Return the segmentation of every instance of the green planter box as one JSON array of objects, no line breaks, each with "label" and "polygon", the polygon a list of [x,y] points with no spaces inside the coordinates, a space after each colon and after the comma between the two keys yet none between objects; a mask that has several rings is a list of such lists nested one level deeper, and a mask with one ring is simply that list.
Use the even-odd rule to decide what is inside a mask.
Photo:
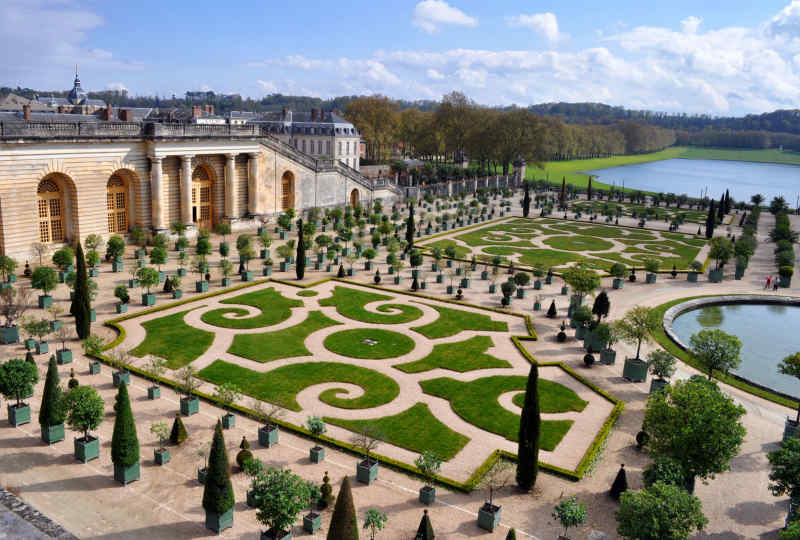
[{"label": "green planter box", "polygon": [[134,279],[129,279],[128,282],[128,288],[136,288],[140,285],[139,284],[138,280]]},{"label": "green planter box", "polygon": [[465,288],[469,288],[471,280],[468,278],[462,278],[460,282],[460,288],[464,289]]},{"label": "green planter box", "polygon": [[205,527],[219,534],[222,531],[233,526],[234,516],[234,509],[232,508],[222,513],[218,513],[206,511],[205,514]]},{"label": "green planter box", "polygon": [[485,503],[478,512],[478,526],[482,529],[491,532],[499,525],[501,519],[502,507]]},{"label": "green planter box", "polygon": [[141,302],[143,306],[151,306],[155,305],[156,298],[155,293],[144,293],[141,298]]},{"label": "green planter box", "polygon": [[172,292],[172,298],[175,299],[181,299],[183,295],[183,291],[180,289],[174,289]]},{"label": "green planter box", "polygon": [[55,332],[61,329],[63,325],[62,321],[58,320],[54,320],[49,322],[51,332]]},{"label": "green planter box", "polygon": [[223,429],[230,429],[235,427],[236,420],[236,416],[231,413],[224,414],[221,419],[221,422]]},{"label": "green planter box", "polygon": [[189,398],[183,396],[180,400],[180,411],[183,416],[190,416],[199,413],[199,398],[193,396]]},{"label": "green planter box", "polygon": [[496,284],[490,284],[488,290],[489,293],[491,294],[495,294],[496,292]]},{"label": "green planter box", "polygon": [[538,279],[534,281],[534,290],[541,290],[542,288],[542,281]]},{"label": "green planter box", "polygon": [[35,350],[36,354],[45,354],[49,352],[49,347],[48,343],[44,341],[41,341],[36,343]]},{"label": "green planter box", "polygon": [[201,280],[200,281],[196,281],[195,286],[196,284],[196,292],[199,293],[203,293],[208,292],[209,288],[209,284],[207,281]]},{"label": "green planter box", "polygon": [[74,439],[74,454],[76,459],[84,463],[99,458],[99,438],[95,437],[89,436],[89,440],[85,441],[82,437]]},{"label": "green planter box", "polygon": [[651,284],[656,283],[657,278],[657,274],[651,273],[647,273],[646,276],[646,283]]},{"label": "green planter box", "polygon": [[243,282],[246,282],[253,281],[254,277],[254,275],[252,271],[246,271],[241,274],[241,278]]},{"label": "green planter box", "polygon": [[521,288],[517,288],[516,293],[516,297],[519,299],[524,299],[525,297],[525,289]]},{"label": "green planter box", "polygon": [[791,283],[792,277],[790,276],[781,276],[779,280],[779,287],[783,288],[787,288],[791,287]]},{"label": "green planter box", "polygon": [[128,304],[124,304],[119,302],[115,304],[115,310],[117,314],[127,313]]},{"label": "green planter box", "polygon": [[16,325],[9,327],[0,327],[0,343],[5,344],[19,343],[19,327]]},{"label": "green planter box", "polygon": [[65,438],[65,428],[63,423],[62,423],[50,426],[41,426],[41,438],[44,443],[51,444],[63,441]]},{"label": "green planter box", "polygon": [[618,290],[618,289],[622,289],[624,285],[624,280],[620,278],[614,278],[612,284],[613,289]]},{"label": "green planter box", "polygon": [[450,295],[454,294],[454,286],[450,285],[447,285],[446,288],[446,294]]},{"label": "green planter box", "polygon": [[652,379],[651,382],[649,392],[651,394],[664,388],[669,386],[669,381],[660,379]]},{"label": "green planter box", "polygon": [[419,283],[421,284],[420,285],[421,289],[426,290],[427,290],[427,282],[423,281]]},{"label": "green planter box", "polygon": [[153,400],[161,398],[160,397],[160,386],[154,386],[156,385],[149,387],[148,388],[147,394],[149,400]]},{"label": "green planter box", "polygon": [[437,274],[436,277],[436,283],[439,284],[440,284],[444,282],[444,275],[442,274]]},{"label": "green planter box", "polygon": [[140,248],[140,249],[135,250],[135,257],[138,259],[144,258],[146,255],[146,249],[144,249]]},{"label": "green planter box", "polygon": [[90,321],[92,322],[96,322],[96,311],[95,309],[91,309],[90,312]]},{"label": "green planter box", "polygon": [[88,273],[89,275],[89,277],[98,277],[99,273],[98,269],[94,268],[91,268]]},{"label": "green planter box", "polygon": [[58,364],[62,365],[71,363],[73,360],[73,352],[69,349],[64,349],[62,350],[58,350],[56,354]]},{"label": "green planter box", "polygon": [[549,285],[552,284],[552,277],[551,275],[547,275],[545,279],[545,284]]},{"label": "green planter box", "polygon": [[537,301],[533,303],[533,311],[540,311],[541,309],[541,303]]},{"label": "green planter box", "polygon": [[100,372],[101,367],[99,362],[98,361],[94,361],[89,364],[89,374],[99,374]]},{"label": "green planter box", "polygon": [[48,308],[48,307],[52,306],[53,302],[53,300],[52,296],[48,295],[42,295],[38,296],[38,304],[39,308],[44,309]]},{"label": "green planter box", "polygon": [[397,275],[395,275],[393,279],[393,283],[398,286],[401,282],[401,276]]},{"label": "green planter box", "polygon": [[169,449],[166,448],[154,449],[154,460],[156,464],[160,466],[169,463],[171,460],[171,455]]},{"label": "green planter box", "polygon": [[114,479],[123,485],[126,485],[140,479],[140,465],[139,462],[129,466],[114,464]]},{"label": "green planter box", "polygon": [[434,503],[436,498],[436,494],[434,486],[423,486],[419,491],[419,502],[426,505],[430,505]]},{"label": "green planter box", "polygon": [[279,263],[280,267],[280,271],[283,272],[287,272],[291,269],[291,264],[285,261],[282,261]]},{"label": "green planter box", "polygon": [[291,531],[275,531],[271,529],[269,531],[260,531],[260,540],[291,540],[292,536]]},{"label": "green planter box", "polygon": [[249,489],[246,493],[246,503],[248,507],[252,508],[256,508],[259,506],[261,498],[260,496],[256,495],[255,491]]},{"label": "green planter box", "polygon": [[364,460],[357,464],[357,480],[362,483],[369,485],[378,477],[378,462],[374,460]]},{"label": "green planter box", "polygon": [[278,443],[279,439],[279,430],[277,426],[261,426],[258,431],[258,439],[260,444],[265,447],[269,448],[273,446]]},{"label": "green planter box", "polygon": [[311,462],[317,464],[322,462],[325,458],[325,448],[320,446],[315,446],[310,449],[309,457]]},{"label": "green planter box", "polygon": [[117,273],[121,273],[124,269],[124,263],[120,261],[113,261],[112,264],[112,272]]},{"label": "green planter box", "polygon": [[642,360],[633,358],[626,358],[623,371],[623,377],[632,382],[642,382],[646,380],[648,371],[648,363]]},{"label": "green planter box", "polygon": [[262,259],[266,259],[270,257],[270,250],[268,249],[261,249],[260,252],[260,258]]},{"label": "green planter box", "polygon": [[130,386],[130,373],[126,371],[117,371],[112,374],[113,385],[118,388],[123,381],[126,385],[126,386]]},{"label": "green planter box", "polygon": [[348,268],[346,272],[347,276],[352,277],[354,274],[354,270],[352,268]]},{"label": "green planter box", "polygon": [[265,276],[271,276],[272,272],[272,268],[270,267],[264,267],[262,270],[262,275]]},{"label": "green planter box", "polygon": [[687,281],[690,282],[697,282],[698,274],[698,273],[693,271],[689,271],[687,274]]},{"label": "green planter box", "polygon": [[180,277],[184,277],[187,275],[187,271],[186,268],[178,268],[176,274]]},{"label": "green planter box", "polygon": [[600,351],[600,363],[606,365],[615,365],[616,351],[612,349],[605,349]]},{"label": "green planter box", "polygon": [[709,280],[713,283],[718,283],[722,281],[723,279],[723,271],[721,270],[713,270],[709,272]]},{"label": "green planter box", "polygon": [[12,273],[13,274],[9,274],[8,277],[7,282],[9,283],[13,283],[17,282],[17,275]]},{"label": "green planter box", "polygon": [[457,276],[461,276],[463,272],[461,267],[457,267],[455,272]]},{"label": "green planter box", "polygon": [[562,286],[560,294],[563,295],[567,295],[569,291],[568,287],[566,286]]},{"label": "green planter box", "polygon": [[9,424],[14,427],[30,423],[30,406],[22,402],[18,407],[16,404],[11,404],[7,406],[8,418]]},{"label": "green planter box", "polygon": [[783,436],[782,440],[785,441],[800,434],[800,425],[793,420],[787,417],[785,421]]},{"label": "green planter box", "polygon": [[303,516],[303,530],[308,533],[313,534],[320,530],[321,526],[321,515],[317,513],[312,512]]},{"label": "green planter box", "polygon": [[159,280],[158,278],[159,283],[164,283],[166,279],[166,273],[162,271],[160,271],[158,272],[159,276]]},{"label": "green planter box", "polygon": [[221,286],[224,287],[229,287],[231,284],[231,278],[227,277],[223,277],[221,281]]}]

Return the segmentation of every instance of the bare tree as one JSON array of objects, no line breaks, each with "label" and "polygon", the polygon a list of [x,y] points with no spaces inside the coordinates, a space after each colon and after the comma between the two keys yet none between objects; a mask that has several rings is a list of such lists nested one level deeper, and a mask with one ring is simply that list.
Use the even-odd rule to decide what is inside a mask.
[{"label": "bare tree", "polygon": [[376,449],[383,440],[383,435],[377,426],[370,424],[366,424],[359,429],[351,439],[351,443],[362,450],[366,462],[370,465],[370,452]]},{"label": "bare tree", "polygon": [[514,466],[511,462],[500,459],[495,462],[482,479],[478,486],[482,489],[486,490],[488,494],[487,504],[493,507],[493,497],[495,493],[505,488],[513,480],[514,476],[513,472]]},{"label": "bare tree", "polygon": [[31,245],[33,251],[38,258],[40,267],[43,264],[42,259],[47,256],[50,251],[50,247],[48,244],[44,244],[39,242],[37,242]]},{"label": "bare tree", "polygon": [[254,399],[251,403],[251,408],[256,418],[263,422],[266,427],[272,427],[276,424],[274,422],[285,414],[285,409],[278,405],[270,403],[264,404],[264,402]]},{"label": "bare tree", "polygon": [[32,290],[28,288],[16,288],[9,287],[0,291],[0,313],[5,319],[4,325],[6,328],[14,326],[15,322],[21,318],[28,309]]}]

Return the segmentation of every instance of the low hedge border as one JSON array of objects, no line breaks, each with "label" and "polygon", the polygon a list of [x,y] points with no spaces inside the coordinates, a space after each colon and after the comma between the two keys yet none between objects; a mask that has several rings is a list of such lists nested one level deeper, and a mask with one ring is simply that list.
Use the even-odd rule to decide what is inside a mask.
[{"label": "low hedge border", "polygon": [[[728,375],[716,371],[712,374],[717,380],[734,387],[777,404],[787,407],[796,411],[798,407],[798,402],[761,387],[755,386],[733,375]],[[684,350],[669,338],[661,325],[652,335],[656,342],[673,355],[702,373],[708,373],[703,365],[689,352]],[[720,295],[701,295],[677,299],[654,307],[653,309],[658,313],[659,319],[663,321],[664,313],[672,306],[694,299],[712,297]]]},{"label": "low hedge border", "polygon": [[508,221],[510,219],[515,219],[519,216],[504,216],[484,221],[483,222],[463,227],[453,228],[449,230],[427,236],[423,236],[416,240],[415,238],[414,247],[421,248],[425,246],[417,246],[417,240],[427,242],[434,239],[449,235],[455,232],[462,232],[473,229],[496,224],[500,222]]}]

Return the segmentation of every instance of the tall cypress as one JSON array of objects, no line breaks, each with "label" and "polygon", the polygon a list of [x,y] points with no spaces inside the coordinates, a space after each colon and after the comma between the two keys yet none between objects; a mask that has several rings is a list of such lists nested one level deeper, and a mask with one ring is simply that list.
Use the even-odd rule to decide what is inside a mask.
[{"label": "tall cypress", "polygon": [[82,247],[79,241],[76,248],[76,275],[74,295],[73,301],[70,308],[70,313],[75,317],[76,327],[76,333],[80,339],[85,339],[89,336],[91,323],[88,278],[86,263]]},{"label": "tall cypress", "polygon": [[218,419],[215,429],[208,461],[208,470],[204,488],[202,506],[208,512],[219,514],[225,513],[235,505],[234,494],[230,477],[230,470],[221,423]]},{"label": "tall cypress", "polygon": [[565,203],[566,197],[566,184],[565,177],[566,176],[562,177],[562,183],[560,195],[560,203],[563,205]]},{"label": "tall cypress", "polygon": [[511,528],[508,533],[505,540],[517,540],[515,529]]},{"label": "tall cypress", "polygon": [[707,239],[711,239],[713,236],[714,229],[716,221],[715,203],[712,199],[710,202],[708,214],[706,222],[706,227],[705,234]]},{"label": "tall cypress", "polygon": [[43,430],[50,426],[57,425],[63,423],[65,415],[60,403],[62,395],[62,391],[59,385],[60,380],[55,356],[51,356],[49,362],[39,415],[39,423]]},{"label": "tall cypress", "polygon": [[718,220],[720,224],[721,222],[722,224],[725,213],[725,208],[724,197],[725,199],[724,193],[721,197],[718,209]]},{"label": "tall cypress", "polygon": [[296,276],[298,280],[302,280],[304,278],[305,268],[305,258],[306,260],[305,250],[306,250],[304,241],[303,220],[299,219],[297,222],[298,232],[298,239],[296,255]]},{"label": "tall cypress", "polygon": [[731,213],[730,212],[730,198],[729,191],[730,190],[726,189],[725,196],[725,214]]},{"label": "tall cypress", "polygon": [[327,536],[327,540],[358,540],[358,523],[349,480],[346,475],[342,481],[339,493],[338,493]]},{"label": "tall cypress", "polygon": [[590,201],[592,200],[592,177],[590,174],[589,176],[587,188],[587,200]]},{"label": "tall cypress", "polygon": [[414,208],[414,204],[412,201],[409,205],[409,215],[407,220],[406,237],[406,243],[405,252],[409,252],[413,247],[414,241],[415,227]]},{"label": "tall cypress", "polygon": [[135,424],[126,383],[122,381],[119,387],[114,408],[116,414],[113,432],[111,452],[112,461],[115,465],[127,467],[136,464],[139,460],[139,444]]},{"label": "tall cypress", "polygon": [[530,184],[526,180],[524,187],[523,210],[523,217],[528,217],[529,215],[531,199],[530,196]]},{"label": "tall cypress", "polygon": [[421,519],[415,538],[415,540],[434,540],[435,536],[428,514],[428,510],[424,509],[423,517]]},{"label": "tall cypress", "polygon": [[524,491],[529,491],[534,487],[538,473],[539,438],[540,438],[541,422],[538,387],[538,364],[532,363],[526,387],[525,397],[520,420],[518,454],[518,462],[516,474],[516,481],[519,488]]}]

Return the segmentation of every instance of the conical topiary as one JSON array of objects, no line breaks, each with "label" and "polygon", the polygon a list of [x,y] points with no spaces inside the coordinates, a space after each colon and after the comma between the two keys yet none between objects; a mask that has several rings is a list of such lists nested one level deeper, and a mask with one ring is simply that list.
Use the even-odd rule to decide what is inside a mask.
[{"label": "conical topiary", "polygon": [[341,263],[337,273],[337,277],[339,278],[343,278],[345,277],[345,273],[343,265]]},{"label": "conical topiary", "polygon": [[532,363],[527,382],[525,397],[520,419],[518,453],[518,462],[516,474],[516,481],[519,488],[524,491],[530,491],[536,483],[538,472],[539,441],[541,428],[541,420],[538,387],[538,364]]},{"label": "conical topiary", "polygon": [[250,446],[245,436],[243,436],[240,445],[240,450],[237,454],[236,459],[237,464],[241,470],[243,470],[247,462],[253,459],[253,453],[249,450]]},{"label": "conical topiary", "polygon": [[68,382],[68,388],[71,389],[80,385],[78,381],[75,377],[75,373],[74,368],[71,368],[70,374],[70,378]]},{"label": "conical topiary", "polygon": [[324,509],[330,506],[334,503],[334,499],[332,491],[332,488],[328,474],[328,472],[326,471],[323,478],[323,483],[320,488],[321,496],[318,505],[319,509]]},{"label": "conical topiary", "polygon": [[208,512],[222,514],[233,508],[235,501],[230,475],[230,470],[221,422],[217,421],[209,455],[208,470],[204,487],[202,506]]},{"label": "conical topiary", "polygon": [[27,351],[25,357],[25,361],[31,363],[35,365],[36,364],[35,360],[31,351]]},{"label": "conical topiary", "polygon": [[114,464],[120,466],[129,467],[139,462],[139,443],[136,431],[136,427],[130,403],[127,385],[123,380],[119,387],[114,408],[116,413],[112,439],[111,457]]},{"label": "conical topiary", "polygon": [[555,318],[557,315],[557,311],[555,302],[554,299],[551,303],[550,307],[548,308],[547,315],[548,318]]},{"label": "conical topiary", "polygon": [[619,470],[611,487],[610,494],[613,499],[618,500],[623,492],[627,491],[628,487],[626,472],[624,468],[624,464],[622,464]]},{"label": "conical topiary", "polygon": [[419,525],[415,538],[415,540],[434,540],[435,536],[428,514],[428,510],[424,508],[424,512]]},{"label": "conical topiary", "polygon": [[43,430],[48,427],[60,424],[64,422],[65,414],[61,404],[62,392],[58,382],[60,382],[57,364],[55,356],[51,356],[49,362],[42,398],[41,407],[39,413],[39,423]]},{"label": "conical topiary", "polygon": [[516,536],[515,529],[511,528],[513,529],[510,529],[507,535],[505,540],[516,540]]},{"label": "conical topiary", "polygon": [[342,481],[341,487],[337,497],[327,536],[327,540],[358,540],[359,536],[357,519],[349,480],[346,475]]},{"label": "conical topiary", "polygon": [[170,442],[173,444],[178,445],[182,444],[188,436],[187,431],[181,419],[180,413],[176,413],[176,416],[172,426],[170,437]]},{"label": "conical topiary", "polygon": [[88,280],[88,276],[84,254],[79,241],[76,248],[76,270],[75,291],[73,301],[70,308],[70,313],[75,317],[76,333],[80,339],[85,339],[89,336],[91,324],[90,313],[90,294]]},{"label": "conical topiary", "polygon": [[305,255],[306,251],[303,227],[303,220],[299,219],[297,222],[298,232],[298,239],[296,251],[296,260],[295,267],[297,280],[303,280],[305,272]]}]

